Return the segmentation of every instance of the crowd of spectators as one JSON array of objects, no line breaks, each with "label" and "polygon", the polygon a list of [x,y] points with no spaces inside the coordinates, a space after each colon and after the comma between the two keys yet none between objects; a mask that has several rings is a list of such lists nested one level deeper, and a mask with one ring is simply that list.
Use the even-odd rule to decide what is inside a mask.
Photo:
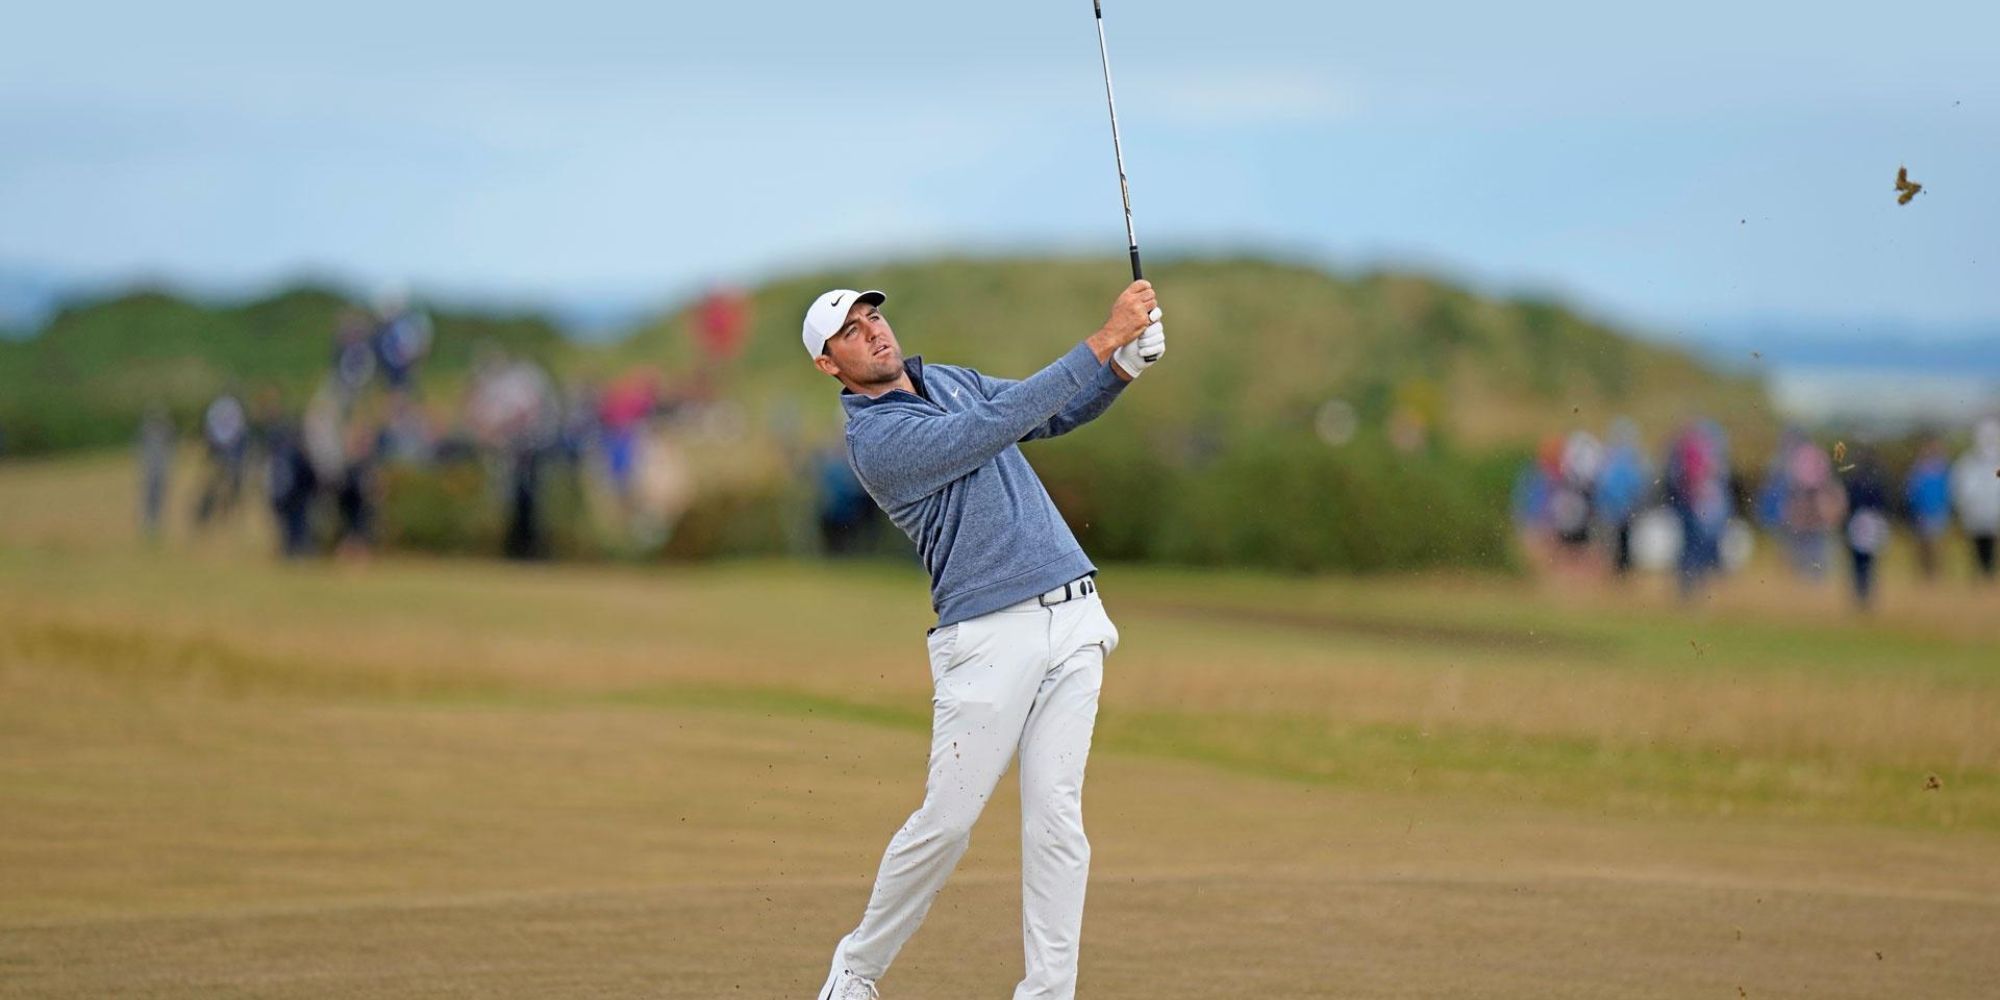
[{"label": "crowd of spectators", "polygon": [[1758,482],[1746,483],[1733,471],[1728,436],[1714,421],[1692,420],[1669,435],[1655,462],[1642,450],[1638,426],[1622,418],[1611,427],[1608,443],[1585,429],[1547,439],[1515,482],[1515,522],[1529,548],[1567,566],[1599,566],[1619,577],[1642,565],[1674,571],[1682,596],[1693,598],[1713,576],[1748,559],[1757,527],[1780,548],[1789,571],[1806,580],[1821,580],[1843,566],[1859,607],[1875,601],[1881,556],[1907,537],[1920,578],[1935,581],[1946,574],[1953,536],[1962,539],[1970,576],[1989,583],[1996,579],[1996,536],[2000,536],[2000,418],[1987,418],[1971,429],[1971,442],[1954,460],[1944,436],[1927,436],[1906,468],[1893,469],[1879,446],[1843,441],[1823,442],[1798,427],[1785,429]]}]

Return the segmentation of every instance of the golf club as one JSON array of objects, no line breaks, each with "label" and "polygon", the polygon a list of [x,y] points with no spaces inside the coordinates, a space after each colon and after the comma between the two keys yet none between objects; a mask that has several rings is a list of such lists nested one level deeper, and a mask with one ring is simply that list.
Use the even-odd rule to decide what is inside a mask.
[{"label": "golf club", "polygon": [[[1111,126],[1115,160],[1118,173],[1133,280],[1143,280],[1141,260],[1133,223],[1128,181],[1123,160],[1106,42],[1104,33],[1101,0],[1093,0],[1093,4]],[[1144,355],[1146,362],[1158,361],[1160,354]],[[1157,322],[1159,312],[1155,310],[1153,318]]]}]

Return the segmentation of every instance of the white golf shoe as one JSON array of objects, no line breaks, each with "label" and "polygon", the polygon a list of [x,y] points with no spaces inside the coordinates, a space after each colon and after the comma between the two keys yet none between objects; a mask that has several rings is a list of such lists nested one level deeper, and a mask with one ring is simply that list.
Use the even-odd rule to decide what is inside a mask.
[{"label": "white golf shoe", "polygon": [[843,967],[842,957],[837,952],[828,978],[815,1000],[879,1000],[879,994],[873,981],[851,973]]}]

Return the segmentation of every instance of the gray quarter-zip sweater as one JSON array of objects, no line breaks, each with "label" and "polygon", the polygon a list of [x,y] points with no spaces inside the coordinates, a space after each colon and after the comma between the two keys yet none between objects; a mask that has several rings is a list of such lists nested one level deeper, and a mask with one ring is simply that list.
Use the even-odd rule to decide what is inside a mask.
[{"label": "gray quarter-zip sweater", "polygon": [[865,489],[916,544],[930,578],[939,627],[976,617],[1035,596],[1095,570],[1017,446],[1019,442],[1062,435],[1088,422],[1106,410],[1126,384],[1081,342],[1052,364],[1022,381],[993,378],[968,368],[924,364],[919,356],[904,361],[917,393],[896,389],[874,398],[844,390],[840,398],[848,419],[846,439],[853,467]]}]

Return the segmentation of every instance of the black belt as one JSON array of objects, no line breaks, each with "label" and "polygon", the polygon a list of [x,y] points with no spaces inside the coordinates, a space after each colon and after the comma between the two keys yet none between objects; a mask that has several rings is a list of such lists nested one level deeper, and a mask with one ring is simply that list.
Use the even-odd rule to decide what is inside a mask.
[{"label": "black belt", "polygon": [[1038,599],[1042,607],[1049,607],[1095,593],[1096,588],[1093,577],[1086,575],[1042,594]]}]

